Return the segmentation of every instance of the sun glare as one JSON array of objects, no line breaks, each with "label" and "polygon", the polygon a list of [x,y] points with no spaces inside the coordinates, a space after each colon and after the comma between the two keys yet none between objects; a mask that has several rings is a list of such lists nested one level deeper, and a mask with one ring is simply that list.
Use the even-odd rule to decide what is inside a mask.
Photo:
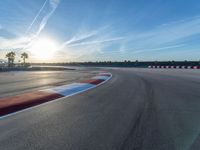
[{"label": "sun glare", "polygon": [[40,38],[42,39],[35,40],[29,50],[30,50],[30,51],[33,55],[35,57],[38,59],[43,60],[48,60],[52,58],[53,58],[54,54],[56,51],[58,47],[55,41],[51,39],[47,38]]}]

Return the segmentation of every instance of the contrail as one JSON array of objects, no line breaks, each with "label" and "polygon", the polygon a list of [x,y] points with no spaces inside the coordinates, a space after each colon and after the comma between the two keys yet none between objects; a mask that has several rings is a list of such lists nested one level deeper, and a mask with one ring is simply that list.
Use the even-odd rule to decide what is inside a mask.
[{"label": "contrail", "polygon": [[75,37],[73,37],[69,40],[65,42],[61,45],[60,49],[64,48],[66,46],[71,45],[69,44],[74,43],[78,41],[84,40],[93,36],[97,34],[99,32],[95,31],[93,32],[92,32],[88,34],[77,37],[73,36]]},{"label": "contrail", "polygon": [[39,35],[42,30],[43,30],[46,25],[48,21],[48,20],[54,12],[59,4],[60,0],[45,0],[44,4],[42,6],[32,22],[26,32],[26,34],[30,31],[33,25],[37,19],[40,15],[47,3],[49,2],[50,5],[52,9],[49,13],[44,16],[39,26],[39,28],[35,34],[35,35],[30,38],[32,39],[30,39],[28,44],[24,46],[22,50],[23,50],[30,46],[33,42]]},{"label": "contrail", "polygon": [[59,49],[61,49],[65,47],[66,46],[73,45],[73,43],[76,44],[74,43],[78,43],[84,40],[88,40],[87,39],[97,35],[102,31],[103,31],[109,27],[107,26],[105,26],[101,28],[93,31],[89,33],[81,35],[78,34],[74,36],[69,40],[65,42],[61,45]]},{"label": "contrail", "polygon": [[52,15],[58,6],[60,2],[60,0],[49,0],[49,3],[52,9],[42,20],[40,24],[39,28],[36,34],[36,36],[38,36],[42,30],[43,30],[47,23],[49,19]]},{"label": "contrail", "polygon": [[26,34],[30,31],[33,25],[43,10],[46,5],[48,1],[49,0],[45,0],[44,4],[42,6],[37,14],[27,29],[25,33]]},{"label": "contrail", "polygon": [[121,37],[116,37],[118,38],[114,38],[102,40],[91,41],[85,42],[81,42],[69,44],[68,47],[72,47],[76,46],[87,45],[98,44],[102,43],[111,42],[122,40],[125,38]]}]

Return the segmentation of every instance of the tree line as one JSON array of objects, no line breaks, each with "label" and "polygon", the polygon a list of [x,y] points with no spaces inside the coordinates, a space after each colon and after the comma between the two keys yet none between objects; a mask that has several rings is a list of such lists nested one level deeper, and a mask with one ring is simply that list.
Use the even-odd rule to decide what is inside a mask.
[{"label": "tree line", "polygon": [[[9,67],[13,67],[15,65],[14,62],[16,55],[16,53],[12,51],[10,53],[9,51],[6,55],[7,60],[8,58],[8,65]],[[23,60],[23,64],[25,67],[26,63],[26,59],[30,58],[29,57],[29,55],[25,52],[24,51],[21,55],[21,57]]]}]

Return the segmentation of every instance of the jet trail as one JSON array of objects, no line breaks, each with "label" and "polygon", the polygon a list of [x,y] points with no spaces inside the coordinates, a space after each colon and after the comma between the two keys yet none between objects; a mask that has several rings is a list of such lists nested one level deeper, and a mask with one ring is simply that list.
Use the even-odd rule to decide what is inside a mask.
[{"label": "jet trail", "polygon": [[43,10],[46,5],[48,1],[49,0],[45,0],[44,4],[42,6],[37,14],[27,29],[25,33],[26,34],[30,31],[33,25]]}]

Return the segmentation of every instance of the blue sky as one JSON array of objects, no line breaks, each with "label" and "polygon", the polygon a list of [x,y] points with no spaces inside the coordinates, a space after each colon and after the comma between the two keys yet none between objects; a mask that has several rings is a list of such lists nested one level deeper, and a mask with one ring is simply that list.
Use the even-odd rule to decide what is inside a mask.
[{"label": "blue sky", "polygon": [[[2,0],[0,3],[0,59],[5,59],[5,54],[11,50],[19,54],[26,50],[30,55],[29,61],[34,62],[48,61],[49,62],[84,61],[105,61],[109,60],[113,61],[134,60],[146,61],[147,60],[200,60],[200,4],[199,0],[112,0]],[[36,40],[42,38],[49,38],[57,44],[56,49],[54,53],[54,57],[49,60],[41,60],[33,55],[31,47]]]}]

